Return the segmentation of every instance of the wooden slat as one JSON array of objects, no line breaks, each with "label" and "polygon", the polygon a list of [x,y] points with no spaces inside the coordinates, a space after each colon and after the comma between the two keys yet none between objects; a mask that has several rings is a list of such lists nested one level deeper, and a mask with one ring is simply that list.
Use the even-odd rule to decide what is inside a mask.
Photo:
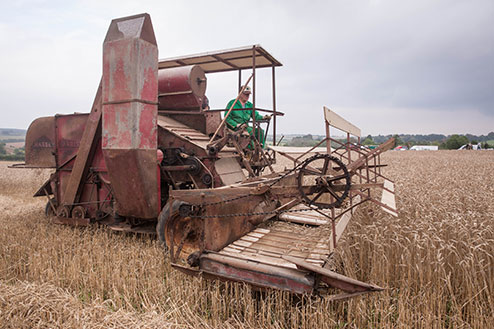
[{"label": "wooden slat", "polygon": [[298,268],[294,264],[284,260],[281,258],[267,257],[259,254],[247,253],[236,253],[228,251],[222,251],[221,254],[234,255],[234,256],[249,260],[252,260],[267,264],[276,265],[288,268]]},{"label": "wooden slat", "polygon": [[306,241],[313,241],[318,242],[319,240],[320,239],[315,239],[311,237],[307,236],[305,236],[302,238],[297,237],[297,235],[293,234],[290,232],[286,231],[276,230],[277,231],[273,231],[270,233],[274,236],[287,237],[292,239],[296,239]]},{"label": "wooden slat", "polygon": [[[250,248],[262,250],[264,248],[275,248],[281,250],[289,251],[294,250],[298,250],[302,252],[311,252],[315,254],[320,254],[325,255],[329,254],[329,249],[323,248],[318,248],[312,245],[307,246],[303,246],[299,245],[296,240],[290,244],[277,245],[276,242],[269,241],[266,237],[248,246]],[[271,250],[275,251],[275,249],[265,249],[267,250]],[[236,241],[241,241],[240,239]],[[249,241],[244,241],[247,242]]]},{"label": "wooden slat", "polygon": [[[394,192],[394,184],[388,180],[384,180],[384,188],[382,193],[381,202],[382,203],[388,207],[381,207],[383,210],[396,217],[398,216],[396,209],[395,197]],[[390,209],[394,209],[394,211],[392,210]]]},{"label": "wooden slat", "polygon": [[319,249],[329,249],[329,244],[328,244],[324,242],[316,243],[312,241],[300,240],[294,241],[286,238],[269,235],[266,235],[259,239],[261,241],[271,241],[275,243],[277,243],[289,245],[293,245],[311,247],[315,247]]},{"label": "wooden slat", "polygon": [[290,214],[283,214],[279,216],[279,218],[288,222],[298,223],[301,224],[312,225],[316,226],[323,225],[328,223],[328,222],[327,218],[326,220],[315,218],[307,218],[307,217]]},{"label": "wooden slat", "polygon": [[324,107],[324,113],[325,119],[328,123],[329,125],[345,132],[349,133],[354,136],[361,137],[361,132],[360,128],[357,127],[326,107]]}]

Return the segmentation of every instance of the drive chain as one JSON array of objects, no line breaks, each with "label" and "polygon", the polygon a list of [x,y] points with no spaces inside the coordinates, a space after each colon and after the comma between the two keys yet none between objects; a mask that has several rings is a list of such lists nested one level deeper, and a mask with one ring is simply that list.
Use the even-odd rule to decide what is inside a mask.
[{"label": "drive chain", "polygon": [[310,208],[306,208],[304,209],[293,209],[278,211],[275,210],[271,211],[259,212],[237,213],[226,214],[216,215],[191,215],[188,217],[193,218],[205,218],[203,219],[212,218],[223,218],[232,217],[249,216],[268,215],[275,214],[279,215],[285,213],[291,213],[300,212],[311,211],[315,209]]},{"label": "drive chain", "polygon": [[[248,194],[239,196],[229,199],[215,202],[205,203],[195,206],[206,206],[219,205],[224,204],[242,199],[251,196],[251,194]],[[271,187],[295,171],[302,165],[306,162],[304,161],[288,171],[278,178],[269,184],[268,187]],[[219,216],[214,216],[217,217]]]}]

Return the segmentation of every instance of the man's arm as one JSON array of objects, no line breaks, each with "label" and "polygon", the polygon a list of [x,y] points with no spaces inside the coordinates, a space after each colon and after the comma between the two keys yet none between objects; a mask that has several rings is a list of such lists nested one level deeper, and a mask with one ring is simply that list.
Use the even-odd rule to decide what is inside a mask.
[{"label": "man's arm", "polygon": [[[261,116],[257,110],[256,109],[254,116],[255,114],[255,119],[258,120],[262,120],[264,117],[262,115]],[[251,102],[247,102],[245,107],[248,108],[253,108],[253,104]],[[253,119],[252,118],[252,111],[249,111],[249,120]]]},{"label": "man's arm", "polygon": [[255,114],[255,119],[258,120],[263,120],[264,118],[264,116],[260,115],[258,111],[256,109]]}]

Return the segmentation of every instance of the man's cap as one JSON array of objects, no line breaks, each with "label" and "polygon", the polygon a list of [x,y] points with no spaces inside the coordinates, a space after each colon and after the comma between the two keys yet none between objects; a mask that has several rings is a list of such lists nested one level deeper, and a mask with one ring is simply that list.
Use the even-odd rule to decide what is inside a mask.
[{"label": "man's cap", "polygon": [[[243,93],[247,94],[251,94],[251,88],[248,86],[246,86],[243,92]],[[243,87],[242,85],[241,90]]]}]

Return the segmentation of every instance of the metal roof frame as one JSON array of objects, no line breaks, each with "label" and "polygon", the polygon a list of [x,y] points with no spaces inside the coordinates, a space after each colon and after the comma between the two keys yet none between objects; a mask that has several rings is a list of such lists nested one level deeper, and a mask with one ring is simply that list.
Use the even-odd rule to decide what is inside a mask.
[{"label": "metal roof frame", "polygon": [[[249,69],[282,66],[282,63],[276,59],[263,48],[259,45],[248,46],[189,55],[163,59],[159,60],[158,68],[160,69],[184,66],[189,65],[199,65],[207,73],[234,71]],[[253,57],[253,51],[255,54],[255,60]]]}]

